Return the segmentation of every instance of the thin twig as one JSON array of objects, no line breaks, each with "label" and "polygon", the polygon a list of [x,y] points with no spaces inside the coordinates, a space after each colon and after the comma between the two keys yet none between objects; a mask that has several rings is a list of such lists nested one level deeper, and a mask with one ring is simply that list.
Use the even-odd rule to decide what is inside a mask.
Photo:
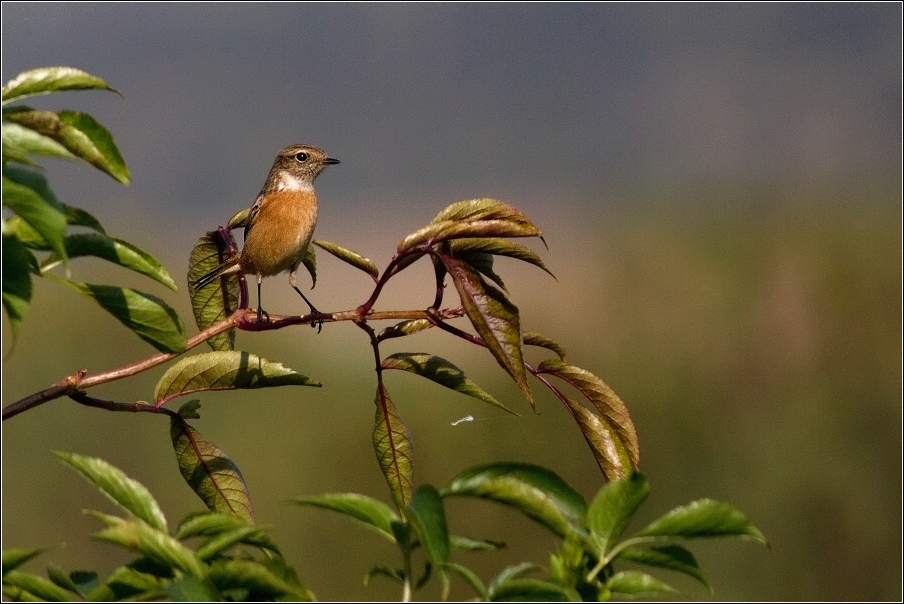
[{"label": "thin twig", "polygon": [[164,407],[156,407],[152,404],[139,402],[129,403],[122,403],[100,399],[88,395],[82,391],[78,390],[68,395],[71,399],[83,405],[112,411],[131,412],[135,413],[144,412],[149,413],[164,414],[178,417],[178,414]]}]

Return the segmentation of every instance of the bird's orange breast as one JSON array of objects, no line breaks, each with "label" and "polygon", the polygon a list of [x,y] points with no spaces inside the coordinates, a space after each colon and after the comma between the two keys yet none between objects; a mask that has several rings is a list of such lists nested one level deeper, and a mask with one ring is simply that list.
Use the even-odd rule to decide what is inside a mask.
[{"label": "bird's orange breast", "polygon": [[241,265],[244,272],[264,276],[271,276],[295,267],[299,264],[311,239],[317,219],[317,200],[314,191],[297,191],[285,190],[266,194],[245,241],[242,251]]}]

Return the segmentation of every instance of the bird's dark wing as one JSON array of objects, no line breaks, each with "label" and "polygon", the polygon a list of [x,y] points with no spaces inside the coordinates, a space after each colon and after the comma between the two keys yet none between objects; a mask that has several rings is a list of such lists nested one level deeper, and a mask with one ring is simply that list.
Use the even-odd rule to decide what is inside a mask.
[{"label": "bird's dark wing", "polygon": [[245,241],[246,241],[256,220],[256,217],[260,210],[263,199],[263,195],[259,195],[249,212],[245,225],[243,236]]}]

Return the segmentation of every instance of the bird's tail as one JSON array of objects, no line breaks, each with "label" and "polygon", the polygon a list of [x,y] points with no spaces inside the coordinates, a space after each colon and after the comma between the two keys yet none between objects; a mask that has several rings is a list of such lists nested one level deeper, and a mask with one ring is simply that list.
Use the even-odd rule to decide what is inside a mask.
[{"label": "bird's tail", "polygon": [[240,254],[235,254],[218,266],[205,274],[192,283],[193,289],[197,291],[222,276],[237,273],[240,269],[239,264]]}]

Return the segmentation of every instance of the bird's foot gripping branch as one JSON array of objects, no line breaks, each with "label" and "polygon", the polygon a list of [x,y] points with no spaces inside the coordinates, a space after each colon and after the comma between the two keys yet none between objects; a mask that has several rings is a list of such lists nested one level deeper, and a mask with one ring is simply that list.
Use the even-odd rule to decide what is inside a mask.
[{"label": "bird's foot gripping branch", "polygon": [[[9,212],[3,227],[3,303],[13,334],[17,335],[32,297],[32,278],[48,278],[92,299],[158,351],[154,355],[115,369],[93,373],[83,369],[3,408],[4,421],[58,397],[101,410],[149,413],[166,417],[181,475],[209,510],[189,517],[171,533],[157,503],[144,487],[102,460],[71,454],[57,454],[127,512],[126,518],[92,512],[107,527],[94,537],[135,551],[140,558],[101,581],[96,573],[50,570],[50,582],[17,569],[42,549],[20,549],[3,552],[3,594],[8,599],[306,599],[312,597],[261,527],[255,526],[251,494],[236,463],[188,422],[199,419],[199,397],[222,391],[297,386],[321,386],[318,382],[274,360],[236,348],[236,331],[251,332],[350,321],[361,329],[375,361],[372,443],[394,507],[362,495],[345,493],[300,498],[296,502],[339,512],[376,531],[400,547],[402,568],[379,565],[367,576],[384,575],[400,582],[403,600],[437,574],[447,595],[451,573],[461,575],[481,599],[607,599],[612,595],[669,594],[670,587],[639,571],[614,572],[612,564],[624,560],[682,572],[706,583],[692,555],[672,539],[736,534],[762,542],[763,538],[735,508],[705,499],[677,509],[628,540],[617,541],[648,489],[638,472],[639,446],[634,426],[623,401],[598,376],[569,362],[563,347],[547,336],[522,329],[522,318],[493,262],[498,256],[521,260],[550,273],[538,255],[515,238],[543,238],[537,226],[518,209],[492,198],[453,202],[424,227],[403,238],[382,272],[370,260],[344,246],[314,239],[290,270],[303,263],[316,283],[315,246],[363,272],[374,284],[367,299],[342,311],[296,315],[267,315],[249,307],[247,284],[241,271],[216,270],[239,253],[231,231],[249,227],[250,211],[239,212],[223,227],[201,236],[191,253],[187,280],[198,333],[187,338],[179,315],[161,299],[133,289],[71,281],[69,261],[81,256],[98,256],[177,289],[166,270],[147,252],[107,234],[93,215],[58,201],[31,156],[51,154],[85,160],[125,183],[129,174],[110,134],[88,115],[5,106],[28,95],[83,89],[110,89],[103,80],[72,68],[46,68],[23,73],[3,88],[3,201]],[[382,342],[406,338],[432,328],[486,350],[534,407],[532,378],[559,400],[576,423],[608,484],[590,504],[551,471],[519,462],[467,469],[443,489],[415,485],[412,436],[384,381],[385,370],[406,371],[505,411],[512,411],[446,358],[427,352],[383,353]],[[454,550],[495,549],[499,544],[456,536],[446,527],[444,500],[456,496],[480,497],[513,506],[563,539],[545,574],[529,563],[507,568],[488,584],[450,558]],[[434,275],[425,285],[430,306],[399,310],[373,310],[387,282],[419,260],[431,263]],[[88,392],[95,387],[155,369],[169,363],[150,397],[138,392],[131,402],[105,400]],[[524,360],[525,345],[546,352],[550,357],[535,366]],[[443,300],[450,281],[458,297],[451,305]],[[415,573],[415,553],[423,551],[424,571]],[[181,397],[190,399],[175,411],[166,406]],[[232,551],[239,546],[256,550],[258,557]],[[69,233],[69,226],[87,227],[91,233]],[[187,355],[205,342],[213,350]],[[182,541],[202,536],[194,549]],[[64,277],[52,273],[59,265],[67,269]]]}]

